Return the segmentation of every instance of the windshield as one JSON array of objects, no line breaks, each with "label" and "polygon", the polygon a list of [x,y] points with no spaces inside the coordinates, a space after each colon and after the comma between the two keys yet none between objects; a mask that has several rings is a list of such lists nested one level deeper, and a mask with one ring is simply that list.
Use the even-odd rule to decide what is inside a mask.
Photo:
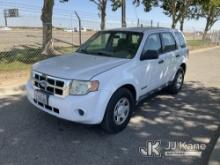
[{"label": "windshield", "polygon": [[133,32],[124,32],[110,31],[106,31],[104,32],[99,32],[97,33],[92,37],[84,44],[79,48],[77,52],[83,53],[85,54],[101,56],[106,56],[113,57],[130,59],[134,57],[138,49],[142,39],[143,35],[143,33]]}]

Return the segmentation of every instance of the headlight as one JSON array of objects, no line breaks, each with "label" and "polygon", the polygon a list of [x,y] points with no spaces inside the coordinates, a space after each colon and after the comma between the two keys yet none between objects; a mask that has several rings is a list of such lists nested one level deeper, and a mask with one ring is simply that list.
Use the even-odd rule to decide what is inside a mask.
[{"label": "headlight", "polygon": [[73,95],[84,95],[90,93],[88,92],[93,92],[98,90],[99,86],[99,82],[98,80],[90,81],[89,81],[74,80],[71,82],[70,89],[70,94]]}]

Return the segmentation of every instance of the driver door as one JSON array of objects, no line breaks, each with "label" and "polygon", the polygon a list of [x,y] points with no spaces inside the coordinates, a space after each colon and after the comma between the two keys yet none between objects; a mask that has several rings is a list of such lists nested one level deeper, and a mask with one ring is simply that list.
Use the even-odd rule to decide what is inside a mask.
[{"label": "driver door", "polygon": [[[141,61],[140,60],[140,65],[141,75],[140,80],[141,84],[140,85],[141,87],[140,92],[141,90],[140,94],[143,95],[147,94],[149,92],[153,91],[153,90],[158,88],[162,85],[163,81],[160,79],[162,79],[161,74],[163,70],[163,60],[162,58],[161,60],[159,55],[158,59],[148,59]],[[145,52],[150,51],[156,51],[160,54],[162,51],[162,45],[159,33],[153,33],[148,36],[145,42],[142,54],[142,56]]]}]

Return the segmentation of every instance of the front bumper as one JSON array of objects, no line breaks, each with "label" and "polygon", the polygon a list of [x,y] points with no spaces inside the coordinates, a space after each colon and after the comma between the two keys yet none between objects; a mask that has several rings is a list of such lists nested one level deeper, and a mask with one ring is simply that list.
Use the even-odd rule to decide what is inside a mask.
[{"label": "front bumper", "polygon": [[[104,115],[107,104],[106,100],[108,94],[103,91],[92,92],[86,95],[80,96],[72,96],[70,95],[64,98],[60,98],[56,96],[51,95],[49,96],[48,105],[45,105],[39,104],[35,101],[34,100],[34,89],[32,86],[32,84],[30,80],[26,85],[27,95],[28,100],[35,106],[43,111],[60,118],[72,121],[87,124],[97,124],[101,123]],[[83,115],[79,113],[79,109],[83,111],[84,113]]]}]

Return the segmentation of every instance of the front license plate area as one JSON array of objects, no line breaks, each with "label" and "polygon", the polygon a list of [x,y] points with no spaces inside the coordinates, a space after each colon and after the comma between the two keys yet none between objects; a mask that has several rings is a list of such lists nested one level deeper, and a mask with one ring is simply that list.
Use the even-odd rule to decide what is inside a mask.
[{"label": "front license plate area", "polygon": [[41,103],[45,105],[48,105],[48,101],[49,95],[46,93],[39,90],[35,90],[34,93],[34,98],[36,101]]}]

